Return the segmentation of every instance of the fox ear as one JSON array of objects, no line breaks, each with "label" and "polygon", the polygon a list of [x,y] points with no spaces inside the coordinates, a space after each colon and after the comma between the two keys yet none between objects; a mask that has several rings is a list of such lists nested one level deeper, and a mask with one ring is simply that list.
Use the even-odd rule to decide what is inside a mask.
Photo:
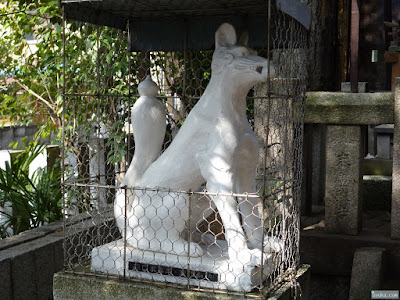
[{"label": "fox ear", "polygon": [[218,29],[215,34],[215,43],[216,49],[220,47],[227,47],[236,45],[237,39],[236,33],[234,28],[231,24],[227,23],[223,23]]},{"label": "fox ear", "polygon": [[249,37],[248,31],[243,31],[241,35],[237,44],[240,46],[248,47],[248,43]]}]

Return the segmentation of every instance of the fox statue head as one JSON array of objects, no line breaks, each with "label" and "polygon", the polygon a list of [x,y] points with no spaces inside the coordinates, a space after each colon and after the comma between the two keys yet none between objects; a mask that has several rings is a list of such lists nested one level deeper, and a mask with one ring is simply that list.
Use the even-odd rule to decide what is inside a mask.
[{"label": "fox statue head", "polygon": [[215,33],[215,49],[212,62],[212,74],[217,76],[224,73],[223,77],[229,77],[232,83],[237,82],[248,87],[249,89],[256,84],[267,81],[269,75],[272,79],[275,75],[275,71],[271,64],[269,68],[271,74],[268,74],[268,60],[257,55],[256,52],[248,47],[248,36],[247,32],[243,33],[238,42],[235,29],[231,24],[223,23]]}]

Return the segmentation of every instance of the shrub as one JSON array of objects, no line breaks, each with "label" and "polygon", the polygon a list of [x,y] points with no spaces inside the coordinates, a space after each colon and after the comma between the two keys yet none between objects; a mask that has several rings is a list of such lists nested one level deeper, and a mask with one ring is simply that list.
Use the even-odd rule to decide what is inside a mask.
[{"label": "shrub", "polygon": [[0,168],[0,207],[12,207],[12,212],[0,211],[0,214],[6,217],[6,222],[1,225],[0,232],[2,238],[8,236],[7,229],[11,228],[14,234],[58,220],[62,218],[62,196],[60,184],[61,175],[59,166],[56,165],[50,169],[48,168],[40,168],[34,172],[33,176],[29,177],[29,166],[32,162],[45,148],[45,146],[32,142],[24,151],[12,158],[7,162],[4,170]]}]

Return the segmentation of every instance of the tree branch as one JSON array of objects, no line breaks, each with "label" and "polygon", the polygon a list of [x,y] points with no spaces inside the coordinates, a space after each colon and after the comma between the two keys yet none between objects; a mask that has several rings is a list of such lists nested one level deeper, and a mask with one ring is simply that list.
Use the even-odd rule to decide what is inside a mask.
[{"label": "tree branch", "polygon": [[27,86],[22,83],[17,79],[14,78],[14,81],[19,85],[25,90],[29,93],[34,96],[45,104],[49,108],[50,112],[50,116],[52,120],[55,124],[59,124],[58,123],[54,118],[53,116],[54,112],[54,108],[51,103],[36,93]]}]

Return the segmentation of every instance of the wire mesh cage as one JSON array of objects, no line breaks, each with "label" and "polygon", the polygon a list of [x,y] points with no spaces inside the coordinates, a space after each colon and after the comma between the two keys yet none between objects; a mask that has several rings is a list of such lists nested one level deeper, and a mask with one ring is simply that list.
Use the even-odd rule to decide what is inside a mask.
[{"label": "wire mesh cage", "polygon": [[[62,2],[64,14],[63,161],[63,181],[65,236],[65,271],[133,281],[154,282],[197,290],[216,290],[263,297],[292,275],[299,263],[299,216],[306,69],[307,30],[302,16],[281,11],[297,1],[250,1],[245,5],[215,1],[205,8],[195,1],[151,1],[130,7],[131,1],[68,1]],[[214,33],[222,22],[234,23],[236,28],[249,32],[249,46],[268,61],[266,81],[253,87],[244,98],[245,134],[234,135],[210,121],[212,114],[219,120],[221,111],[208,106],[195,116],[206,121],[193,121],[197,104],[208,96],[207,88],[215,77]],[[231,152],[231,164],[211,176],[204,166],[217,164]],[[201,128],[220,133],[215,146],[202,138]],[[235,139],[247,146],[219,153],[219,144],[230,144]],[[145,99],[154,102],[146,113],[135,111]],[[154,94],[154,82],[141,90],[140,84],[149,75],[160,90]],[[197,152],[208,153],[212,149],[222,157],[201,156]],[[232,179],[224,185],[213,184],[214,180],[220,183],[232,173]],[[241,49],[240,55],[255,55],[253,50]],[[262,73],[254,66],[252,72]],[[240,73],[247,74],[241,65]]]}]

